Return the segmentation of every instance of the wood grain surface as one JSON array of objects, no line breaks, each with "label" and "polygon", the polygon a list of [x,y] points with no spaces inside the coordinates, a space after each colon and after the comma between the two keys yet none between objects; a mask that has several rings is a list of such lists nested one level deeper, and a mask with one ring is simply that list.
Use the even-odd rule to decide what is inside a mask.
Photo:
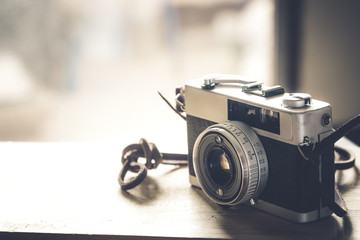
[{"label": "wood grain surface", "polygon": [[[234,208],[223,209],[206,198],[201,190],[191,187],[188,180],[187,168],[163,166],[149,172],[146,181],[137,188],[124,192],[118,187],[117,176],[121,166],[120,160],[123,144],[119,143],[0,143],[1,156],[0,165],[0,239],[135,239],[139,238],[152,239],[210,238],[241,239],[360,239],[360,197],[359,174],[356,168],[337,173],[337,179],[349,210],[348,214],[343,218],[332,216],[314,223],[300,224],[290,222],[244,205]],[[353,148],[359,156],[359,148]]]}]

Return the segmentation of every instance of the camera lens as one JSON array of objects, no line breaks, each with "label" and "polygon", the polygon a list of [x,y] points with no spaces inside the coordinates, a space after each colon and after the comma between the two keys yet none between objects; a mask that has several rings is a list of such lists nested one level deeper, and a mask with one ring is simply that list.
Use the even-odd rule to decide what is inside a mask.
[{"label": "camera lens", "polygon": [[234,205],[248,201],[259,196],[259,195],[266,185],[268,173],[268,166],[265,151],[258,137],[251,127],[244,123],[235,121],[224,123],[211,126],[201,133],[197,138],[194,145],[193,156],[193,164],[196,176],[202,189],[208,197],[218,204],[225,205]]},{"label": "camera lens", "polygon": [[212,179],[217,185],[221,186],[225,186],[230,183],[231,179],[232,179],[233,175],[231,164],[232,164],[227,153],[223,150],[223,149],[219,148],[217,149],[213,149],[210,153],[208,159],[208,165],[209,173]]}]

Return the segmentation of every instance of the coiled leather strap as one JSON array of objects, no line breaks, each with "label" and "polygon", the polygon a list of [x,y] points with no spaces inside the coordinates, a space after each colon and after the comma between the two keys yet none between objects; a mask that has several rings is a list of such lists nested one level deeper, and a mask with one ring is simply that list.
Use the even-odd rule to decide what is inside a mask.
[{"label": "coiled leather strap", "polygon": [[[121,160],[123,165],[121,169],[119,174],[118,181],[120,185],[122,190],[127,190],[135,187],[141,183],[145,179],[147,175],[147,169],[153,169],[157,168],[160,164],[164,164],[181,166],[185,166],[188,164],[187,155],[185,154],[177,154],[161,153],[158,149],[155,144],[149,142],[142,138],[138,144],[132,144],[125,147],[122,153],[122,158]],[[128,171],[136,173],[135,177],[125,181],[125,176]],[[146,162],[145,164],[139,163],[138,160],[140,158],[145,158]]]}]

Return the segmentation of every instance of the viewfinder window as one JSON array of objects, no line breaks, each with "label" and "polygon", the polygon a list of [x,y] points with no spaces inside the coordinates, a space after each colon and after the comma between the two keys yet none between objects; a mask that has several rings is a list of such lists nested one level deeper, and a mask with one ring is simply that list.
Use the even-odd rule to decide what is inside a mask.
[{"label": "viewfinder window", "polygon": [[267,131],[277,134],[280,134],[280,113],[269,109],[262,108],[239,102],[234,101],[229,99],[228,102],[228,120],[232,120],[241,121],[246,123],[253,127]]}]

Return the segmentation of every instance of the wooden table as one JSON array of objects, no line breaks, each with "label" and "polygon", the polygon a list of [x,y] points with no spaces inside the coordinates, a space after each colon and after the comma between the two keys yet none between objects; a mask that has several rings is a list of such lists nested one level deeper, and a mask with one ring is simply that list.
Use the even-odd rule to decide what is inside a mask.
[{"label": "wooden table", "polygon": [[[156,239],[168,238],[172,239],[191,238],[281,239],[360,239],[360,187],[357,183],[360,177],[354,169],[344,171],[341,177],[341,189],[349,210],[348,215],[342,219],[334,216],[313,223],[303,224],[293,223],[243,205],[235,208],[223,209],[210,201],[202,194],[201,190],[190,187],[187,168],[161,166],[156,170],[149,171],[149,176],[141,186],[126,192],[121,191],[118,185],[117,176],[121,166],[120,159],[123,144],[119,143],[0,143],[1,158],[0,175],[0,239],[46,239],[50,238],[61,239],[133,239],[137,238]],[[359,149],[354,147],[359,157]]]}]

